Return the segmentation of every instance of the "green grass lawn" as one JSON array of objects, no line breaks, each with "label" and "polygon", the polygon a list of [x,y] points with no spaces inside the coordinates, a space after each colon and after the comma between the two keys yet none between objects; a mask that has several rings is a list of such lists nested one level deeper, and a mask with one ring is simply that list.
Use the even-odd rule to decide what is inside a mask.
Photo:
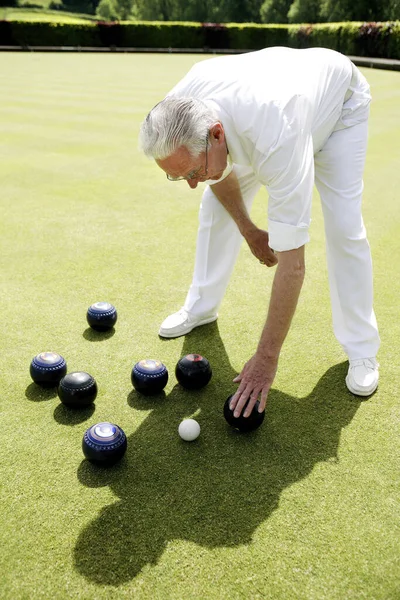
[{"label": "green grass lawn", "polygon": [[[373,250],[377,314],[382,338],[380,387],[374,396],[363,403],[348,393],[343,380],[348,366],[331,328],[321,209],[315,197],[306,281],[270,396],[263,428],[247,436],[230,431],[221,414],[224,401],[235,388],[231,380],[254,351],[264,321],[273,272],[261,267],[244,245],[217,322],[194,331],[186,337],[163,342],[156,334],[161,320],[182,305],[191,278],[201,190],[191,191],[185,183],[168,184],[163,173],[137,151],[138,127],[147,112],[199,57],[191,55],[86,55],[1,53],[0,164],[1,194],[0,245],[0,294],[2,310],[1,360],[0,599],[149,599],[394,600],[399,598],[399,413],[400,181],[400,73],[365,70],[373,91],[369,152],[365,180],[364,216]],[[65,356],[69,371],[86,370],[96,378],[100,390],[94,408],[75,413],[59,403],[55,390],[42,390],[30,381],[29,365],[33,356],[49,349]],[[128,451],[119,465],[101,470],[84,461],[80,443],[85,429],[104,419],[120,424],[128,436]],[[133,363],[144,357],[163,359],[171,375],[163,396],[143,398],[131,389],[130,374]],[[188,393],[177,386],[173,368],[181,355],[200,351],[210,360],[215,375],[202,391]],[[114,303],[120,315],[113,335],[95,335],[86,325],[86,308],[98,299]],[[176,435],[180,420],[194,415],[203,429],[197,442],[186,444]],[[259,224],[265,223],[267,194],[261,192],[252,215]]]},{"label": "green grass lawn", "polygon": [[99,19],[94,15],[90,15],[73,13],[57,10],[51,10],[44,7],[43,9],[37,8],[22,8],[7,7],[5,8],[0,8],[0,20],[15,21],[19,20],[24,21],[57,22],[58,23],[86,23],[89,21],[96,21]]}]

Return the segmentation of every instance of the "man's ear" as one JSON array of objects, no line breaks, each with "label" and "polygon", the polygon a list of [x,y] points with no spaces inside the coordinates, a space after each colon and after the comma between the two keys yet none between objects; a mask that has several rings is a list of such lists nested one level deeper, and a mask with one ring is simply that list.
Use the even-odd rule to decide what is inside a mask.
[{"label": "man's ear", "polygon": [[224,142],[225,141],[225,137],[223,125],[219,122],[216,122],[210,129],[210,136],[211,136],[220,143]]}]

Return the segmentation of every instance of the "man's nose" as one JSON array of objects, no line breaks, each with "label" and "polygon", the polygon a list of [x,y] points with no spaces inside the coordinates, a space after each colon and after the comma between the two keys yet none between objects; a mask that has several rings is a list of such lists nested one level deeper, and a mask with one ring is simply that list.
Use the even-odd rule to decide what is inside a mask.
[{"label": "man's nose", "polygon": [[195,179],[188,179],[187,182],[190,187],[190,188],[195,189],[197,187],[198,183],[199,182]]}]

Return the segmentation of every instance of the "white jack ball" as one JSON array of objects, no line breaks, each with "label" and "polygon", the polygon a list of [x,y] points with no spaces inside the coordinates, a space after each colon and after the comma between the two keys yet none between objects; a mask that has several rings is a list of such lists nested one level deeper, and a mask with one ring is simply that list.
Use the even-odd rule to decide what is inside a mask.
[{"label": "white jack ball", "polygon": [[192,419],[185,419],[179,424],[178,432],[181,438],[186,441],[193,441],[199,437],[200,431],[200,425],[196,420]]}]

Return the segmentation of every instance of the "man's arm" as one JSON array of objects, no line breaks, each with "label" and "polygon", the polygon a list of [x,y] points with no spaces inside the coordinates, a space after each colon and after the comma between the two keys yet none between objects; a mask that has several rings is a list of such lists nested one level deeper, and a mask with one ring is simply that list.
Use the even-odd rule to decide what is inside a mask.
[{"label": "man's arm", "polygon": [[238,227],[240,232],[247,242],[252,252],[257,258],[268,266],[274,266],[277,262],[277,258],[269,246],[269,240],[268,233],[258,228],[252,221],[244,204],[238,180],[233,170],[223,181],[211,186],[212,190],[218,199],[232,217]]},{"label": "man's arm", "polygon": [[273,283],[267,318],[255,355],[246,363],[241,373],[233,380],[239,383],[239,388],[232,398],[230,406],[235,410],[235,416],[239,416],[248,401],[244,416],[249,416],[258,397],[261,393],[260,411],[264,410],[268,394],[276,373],[280,351],[289,329],[297,304],[305,274],[304,245],[297,249],[274,253],[270,248],[268,242],[268,233],[259,229],[251,220],[244,204],[236,175],[233,171],[227,178],[212,187],[214,193],[235,221],[241,233],[245,238],[251,250],[255,256],[269,266],[278,263]]},{"label": "man's arm", "polygon": [[233,397],[230,405],[232,410],[235,409],[235,416],[239,416],[248,400],[249,402],[243,416],[249,416],[258,397],[261,393],[260,412],[264,410],[268,394],[276,373],[280,351],[289,329],[297,304],[305,273],[304,246],[297,249],[278,253],[278,266],[274,278],[267,318],[255,355],[247,362],[242,371],[233,381],[240,383],[238,390]]}]

